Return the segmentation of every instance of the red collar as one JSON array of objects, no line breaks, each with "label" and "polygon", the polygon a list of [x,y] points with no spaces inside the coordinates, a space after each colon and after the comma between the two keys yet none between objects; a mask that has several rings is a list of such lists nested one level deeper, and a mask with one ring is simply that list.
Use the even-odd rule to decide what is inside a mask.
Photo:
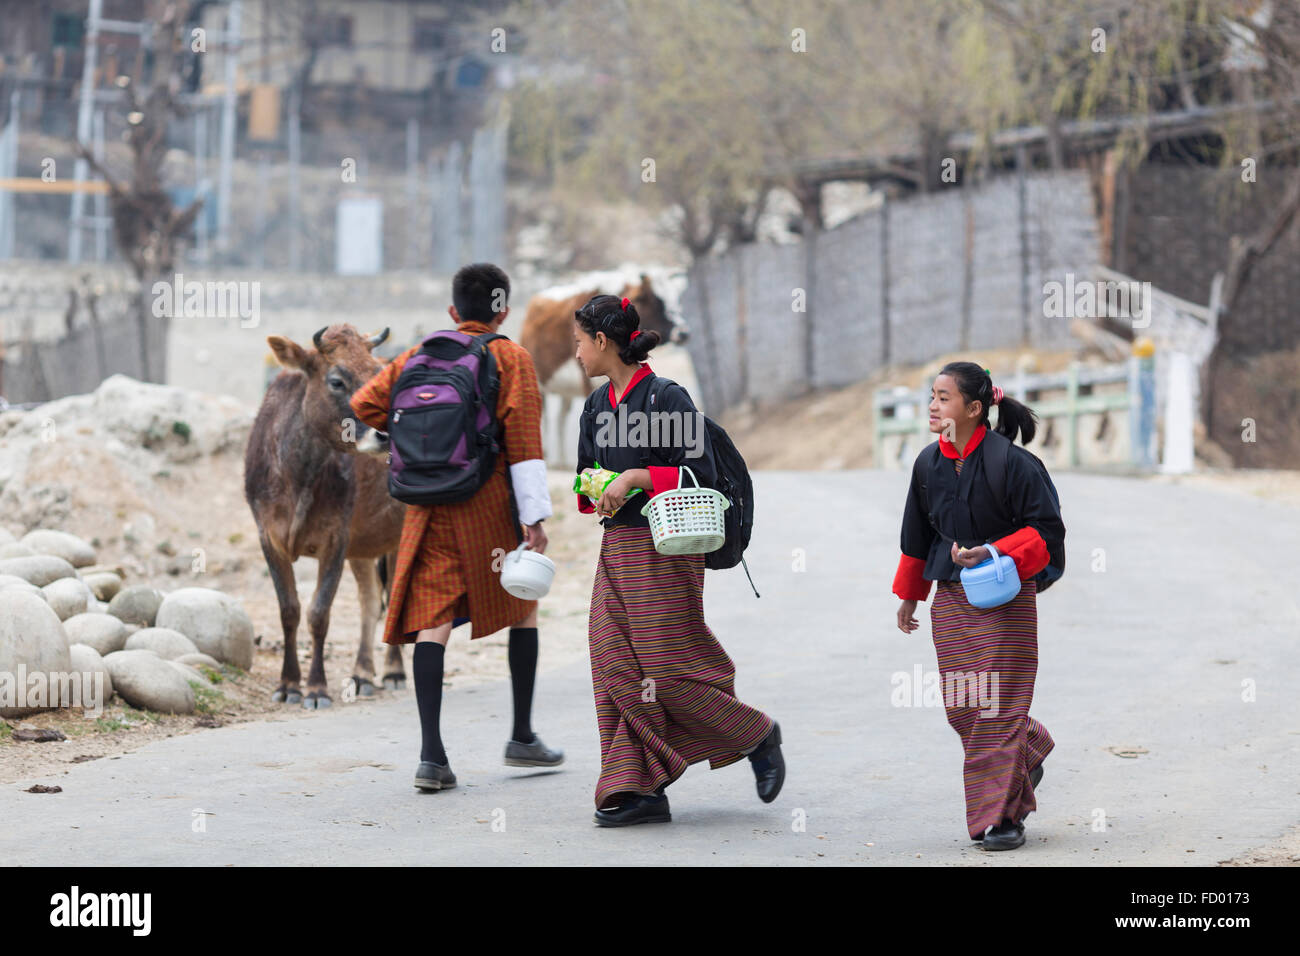
[{"label": "red collar", "polygon": [[630,391],[639,381],[654,373],[647,363],[642,362],[637,370],[629,381],[621,397],[616,402],[614,394],[614,384],[611,380],[608,386],[608,395],[611,406],[616,409],[619,401],[625,399]]},{"label": "red collar", "polygon": [[492,332],[491,325],[474,320],[468,320],[457,325],[456,330],[464,332]]},{"label": "red collar", "polygon": [[939,439],[940,450],[944,456],[950,459],[960,458],[964,459],[979,445],[987,430],[986,425],[981,425],[975,430],[962,453],[958,455],[955,445],[941,435]]}]

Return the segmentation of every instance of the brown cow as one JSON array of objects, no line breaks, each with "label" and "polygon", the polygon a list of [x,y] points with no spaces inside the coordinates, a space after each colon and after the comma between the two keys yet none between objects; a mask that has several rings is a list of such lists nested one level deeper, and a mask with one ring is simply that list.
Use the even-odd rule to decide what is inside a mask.
[{"label": "brown cow", "polygon": [[[576,362],[573,325],[575,312],[601,291],[594,288],[558,301],[540,294],[529,300],[519,342],[530,353],[543,391],[560,398],[560,413],[556,424],[555,442],[546,445],[554,449],[563,448],[564,429],[574,399],[585,400],[595,386]],[[665,342],[682,345],[687,339],[687,328],[671,316],[662,298],[653,290],[650,277],[642,273],[639,282],[626,284],[619,295],[630,299],[637,311],[642,331],[657,331]],[[565,374],[556,376],[562,368]]]},{"label": "brown cow", "polygon": [[[280,684],[272,696],[273,702],[299,702],[311,709],[331,706],[322,658],[330,611],[346,558],[356,579],[361,603],[361,634],[352,680],[359,696],[374,695],[373,632],[380,615],[380,584],[377,559],[395,557],[406,506],[388,495],[386,465],[356,452],[356,441],[370,429],[354,417],[349,400],[354,391],[383,367],[370,351],[386,339],[389,330],[365,338],[349,323],[322,328],[312,337],[316,348],[309,350],[282,336],[268,336],[268,343],[284,369],[269,386],[250,433],[245,460],[245,495],[257,523],[260,542],[277,595],[284,638],[284,656]],[[313,645],[305,699],[301,696],[296,637],[301,613],[292,563],[304,555],[318,560],[318,580],[307,617]],[[384,687],[404,687],[405,674],[399,645],[388,647]]]}]

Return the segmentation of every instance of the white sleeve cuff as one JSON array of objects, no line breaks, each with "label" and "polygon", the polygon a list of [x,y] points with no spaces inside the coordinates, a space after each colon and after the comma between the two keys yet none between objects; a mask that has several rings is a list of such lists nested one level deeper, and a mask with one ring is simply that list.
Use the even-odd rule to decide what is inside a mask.
[{"label": "white sleeve cuff", "polygon": [[521,523],[525,525],[531,525],[544,518],[550,517],[553,513],[547,481],[547,472],[545,462],[541,459],[532,459],[519,462],[509,466],[513,491]]}]

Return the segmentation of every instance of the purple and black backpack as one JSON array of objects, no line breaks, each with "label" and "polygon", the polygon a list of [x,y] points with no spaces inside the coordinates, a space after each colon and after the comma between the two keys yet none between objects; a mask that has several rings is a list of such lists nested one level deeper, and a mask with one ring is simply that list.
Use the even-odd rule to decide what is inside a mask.
[{"label": "purple and black backpack", "polygon": [[495,359],[487,346],[492,340],[507,337],[495,333],[476,335],[443,329],[425,338],[420,349],[405,364],[394,385],[388,418],[389,452],[389,494],[408,504],[426,505],[467,500],[488,481],[501,448],[496,409],[500,380]]}]

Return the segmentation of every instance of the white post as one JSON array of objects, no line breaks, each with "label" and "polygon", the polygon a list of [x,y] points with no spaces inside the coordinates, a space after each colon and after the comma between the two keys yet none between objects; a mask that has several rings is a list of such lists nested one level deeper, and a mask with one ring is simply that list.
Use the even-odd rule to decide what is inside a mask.
[{"label": "white post", "polygon": [[206,263],[208,258],[208,215],[212,198],[207,187],[206,174],[206,159],[208,151],[208,131],[209,117],[206,98],[197,102],[194,108],[195,162],[195,199],[202,197],[204,204],[195,222],[195,239],[197,260],[202,263]]},{"label": "white post", "polygon": [[[9,178],[17,176],[17,153],[20,125],[21,91],[15,87],[10,99],[9,121],[0,137],[0,177]],[[15,215],[14,210],[14,193],[7,190],[0,190],[0,260],[14,258]]]},{"label": "white post", "polygon": [[[91,138],[95,77],[97,62],[98,38],[102,8],[102,0],[90,0],[83,53],[83,72],[80,93],[77,129],[77,139],[80,144],[86,145]],[[75,264],[81,261],[82,238],[81,233],[85,194],[79,190],[72,193],[69,228],[68,261]],[[87,179],[89,163],[79,154],[74,165],[74,180],[79,183]]]},{"label": "white post", "polygon": [[416,250],[418,239],[418,234],[416,226],[418,219],[418,119],[410,118],[407,123],[406,132],[406,160],[407,164],[406,179],[406,247],[404,263],[409,270],[417,266]]},{"label": "white post", "polygon": [[[103,263],[107,258],[108,242],[108,225],[109,221],[107,195],[101,191],[95,195],[95,239],[96,261]],[[96,160],[102,165],[105,158],[105,112],[101,109],[94,113],[94,145],[93,150]]]},{"label": "white post", "polygon": [[220,255],[228,251],[232,182],[232,170],[235,145],[236,101],[236,88],[240,33],[241,0],[232,0],[227,18],[224,40],[224,79],[220,166],[218,188],[217,233],[217,246]]},{"label": "white post", "polygon": [[301,93],[296,84],[291,88],[288,121],[288,189],[289,266],[291,270],[296,272],[302,269],[301,248],[301,236],[300,176],[301,146],[300,135]]},{"label": "white post", "polygon": [[1196,371],[1189,355],[1178,351],[1168,353],[1167,360],[1168,376],[1164,430],[1164,452],[1161,471],[1170,474],[1188,474],[1194,470],[1194,438]]}]

